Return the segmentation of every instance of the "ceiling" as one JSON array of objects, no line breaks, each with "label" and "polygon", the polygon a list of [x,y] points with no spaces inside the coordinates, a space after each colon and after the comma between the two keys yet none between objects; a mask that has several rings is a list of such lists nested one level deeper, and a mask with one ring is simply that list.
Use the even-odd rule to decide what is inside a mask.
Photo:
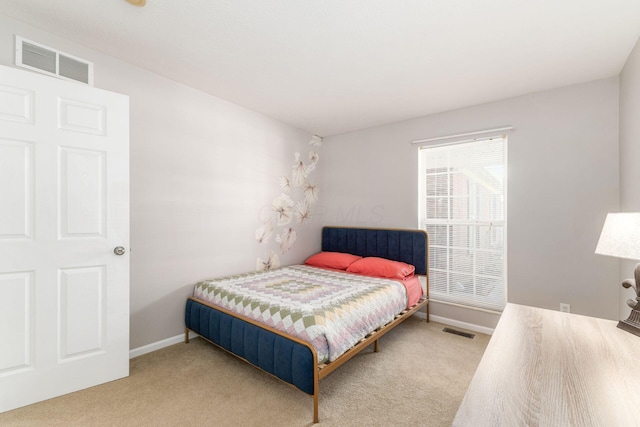
[{"label": "ceiling", "polygon": [[321,136],[326,136],[539,91],[618,75],[640,35],[640,0],[148,0],[145,7],[135,7],[122,0],[0,0],[0,13],[35,26]]}]

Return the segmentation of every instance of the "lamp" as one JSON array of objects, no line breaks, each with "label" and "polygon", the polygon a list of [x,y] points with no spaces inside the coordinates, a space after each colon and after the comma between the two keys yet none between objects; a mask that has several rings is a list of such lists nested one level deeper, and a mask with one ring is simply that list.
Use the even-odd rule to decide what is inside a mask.
[{"label": "lamp", "polygon": [[[595,253],[605,255],[634,260],[640,260],[640,213],[609,213],[606,218],[598,244]],[[618,327],[634,334],[640,336],[640,263],[637,263],[634,274],[636,279],[627,279],[621,284],[625,289],[633,288],[636,293],[636,298],[627,300],[627,303],[632,309],[628,319],[622,320],[618,323]]]}]

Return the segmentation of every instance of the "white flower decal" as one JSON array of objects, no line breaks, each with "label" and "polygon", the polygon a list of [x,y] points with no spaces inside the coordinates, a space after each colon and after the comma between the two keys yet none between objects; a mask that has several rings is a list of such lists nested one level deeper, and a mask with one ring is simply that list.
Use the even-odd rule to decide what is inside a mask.
[{"label": "white flower decal", "polygon": [[314,204],[318,199],[318,194],[319,192],[318,185],[313,185],[308,182],[305,182],[303,189],[305,198],[305,201],[310,205]]},{"label": "white flower decal", "polygon": [[280,261],[278,255],[272,250],[269,255],[268,260],[264,261],[260,258],[257,259],[257,263],[256,267],[257,271],[265,271],[275,269],[280,267]]},{"label": "white flower decal", "polygon": [[309,154],[309,159],[312,163],[316,164],[319,159],[319,154],[315,151],[310,151]]},{"label": "white flower decal", "polygon": [[289,173],[279,177],[280,194],[273,200],[271,206],[267,205],[263,206],[259,212],[258,219],[260,225],[255,231],[255,239],[259,244],[268,243],[271,251],[267,259],[257,258],[256,267],[258,271],[269,270],[280,267],[279,253],[283,255],[291,250],[297,238],[297,233],[290,224],[294,221],[301,226],[311,221],[314,207],[319,198],[319,192],[318,185],[309,182],[309,176],[317,167],[320,156],[316,147],[320,147],[323,141],[321,137],[314,135],[309,140],[310,150],[304,156],[299,152],[294,152],[294,160]]},{"label": "white flower decal", "polygon": [[272,206],[272,210],[276,211],[277,217],[277,225],[279,226],[288,224],[291,222],[292,218],[294,203],[288,195],[282,194],[273,200]]},{"label": "white flower decal", "polygon": [[306,202],[297,202],[295,209],[295,215],[297,223],[301,224],[310,219],[312,215],[310,205]]},{"label": "white flower decal", "polygon": [[309,145],[317,146],[321,146],[322,144],[323,139],[320,137],[316,135],[313,135],[310,140],[309,143]]},{"label": "white flower decal", "polygon": [[291,180],[287,177],[283,177],[280,177],[280,186],[283,191],[287,193],[290,193],[291,189]]},{"label": "white flower decal", "polygon": [[272,236],[274,231],[272,221],[268,221],[256,230],[255,235],[256,240],[260,243],[265,243],[269,242]]},{"label": "white flower decal", "polygon": [[300,153],[296,152],[295,155],[295,160],[292,169],[292,182],[293,186],[298,187],[302,185],[307,177],[309,172],[306,165],[304,163],[300,158]]},{"label": "white flower decal", "polygon": [[280,234],[276,235],[276,242],[280,243],[280,249],[282,254],[284,254],[289,250],[290,250],[294,243],[297,237],[297,234],[293,228],[287,228]]},{"label": "white flower decal", "polygon": [[315,170],[319,157],[318,153],[314,151],[310,151],[312,152],[309,152],[309,157],[310,163],[307,167],[307,175],[314,170]]}]

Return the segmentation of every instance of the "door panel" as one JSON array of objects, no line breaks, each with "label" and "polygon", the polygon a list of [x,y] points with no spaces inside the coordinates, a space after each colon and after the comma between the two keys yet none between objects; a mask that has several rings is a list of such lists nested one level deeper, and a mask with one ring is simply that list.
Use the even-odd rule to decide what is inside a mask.
[{"label": "door panel", "polygon": [[0,66],[0,343],[0,412],[126,376],[129,368],[129,252],[117,257],[112,250],[117,246],[129,247],[129,153],[128,98],[122,95],[17,69]]},{"label": "door panel", "polygon": [[34,124],[34,92],[30,90],[0,85],[0,120],[6,120],[19,122],[27,124]]},{"label": "door panel", "polygon": [[60,205],[60,235],[61,239],[77,237],[98,237],[103,238],[105,233],[106,207],[105,173],[106,153],[99,151],[78,149],[61,146],[59,159]]},{"label": "door panel", "polygon": [[105,135],[105,127],[106,107],[102,105],[97,105],[85,103],[75,100],[59,98],[59,127],[66,130],[99,135]]},{"label": "door panel", "polygon": [[32,238],[33,218],[32,211],[34,191],[33,162],[33,148],[31,143],[20,141],[0,139],[0,238]]},{"label": "door panel", "polygon": [[13,344],[3,349],[0,353],[0,376],[4,376],[28,369],[33,367],[33,339],[34,301],[33,297],[34,287],[34,272],[20,272],[0,274],[0,312],[12,312],[14,316],[12,322],[1,322],[0,327],[0,342]]},{"label": "door panel", "polygon": [[59,326],[59,339],[60,359],[66,361],[104,351],[104,331],[105,301],[104,292],[105,266],[61,269],[59,276],[59,311],[60,315]]}]

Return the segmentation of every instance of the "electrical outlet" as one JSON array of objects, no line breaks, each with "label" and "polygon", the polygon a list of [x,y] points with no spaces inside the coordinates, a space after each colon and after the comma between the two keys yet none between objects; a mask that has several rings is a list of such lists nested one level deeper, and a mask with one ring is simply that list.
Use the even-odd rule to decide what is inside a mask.
[{"label": "electrical outlet", "polygon": [[566,303],[560,303],[560,311],[563,312],[570,313],[570,304]]}]

